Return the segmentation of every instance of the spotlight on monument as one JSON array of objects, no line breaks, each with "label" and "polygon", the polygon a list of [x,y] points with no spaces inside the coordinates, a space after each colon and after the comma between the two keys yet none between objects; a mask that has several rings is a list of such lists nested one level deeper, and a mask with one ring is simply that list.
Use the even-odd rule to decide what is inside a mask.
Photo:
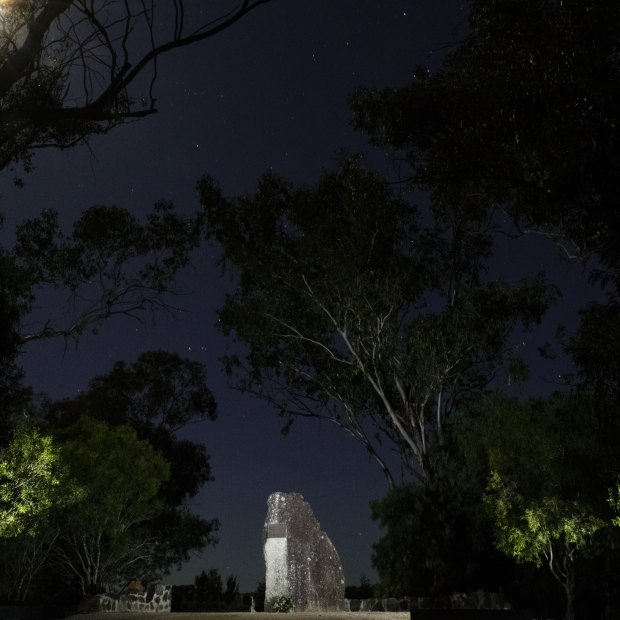
[{"label": "spotlight on monument", "polygon": [[310,506],[301,494],[277,492],[269,496],[264,531],[264,552],[266,571],[265,611],[273,611],[271,601],[283,596],[291,600],[294,611],[342,611],[344,602],[344,577],[339,556],[332,542],[321,528]]}]

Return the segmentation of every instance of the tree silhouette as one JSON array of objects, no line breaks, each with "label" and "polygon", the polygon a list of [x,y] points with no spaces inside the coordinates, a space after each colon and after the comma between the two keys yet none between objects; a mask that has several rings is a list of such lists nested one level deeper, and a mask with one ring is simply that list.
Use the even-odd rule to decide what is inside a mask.
[{"label": "tree silhouette", "polygon": [[13,0],[0,6],[0,170],[19,161],[29,170],[33,151],[48,147],[67,148],[85,141],[92,135],[105,133],[124,122],[145,117],[156,112],[155,88],[158,76],[158,59],[171,51],[208,39],[231,27],[256,8],[272,0],[230,0],[224,12],[215,15],[212,2],[203,2],[198,14],[191,13],[191,4],[185,0],[147,0],[118,2],[113,0]]}]

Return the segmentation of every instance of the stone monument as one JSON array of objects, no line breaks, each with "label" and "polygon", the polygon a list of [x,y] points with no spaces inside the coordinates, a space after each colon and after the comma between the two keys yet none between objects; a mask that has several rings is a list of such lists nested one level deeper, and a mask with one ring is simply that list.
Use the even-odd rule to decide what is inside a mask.
[{"label": "stone monument", "polygon": [[332,542],[322,530],[310,507],[301,494],[277,492],[270,494],[264,530],[264,553],[266,568],[266,576],[265,611],[272,611],[270,604],[275,597],[284,596],[290,598],[294,611],[342,611],[344,603],[344,577],[339,556]]}]

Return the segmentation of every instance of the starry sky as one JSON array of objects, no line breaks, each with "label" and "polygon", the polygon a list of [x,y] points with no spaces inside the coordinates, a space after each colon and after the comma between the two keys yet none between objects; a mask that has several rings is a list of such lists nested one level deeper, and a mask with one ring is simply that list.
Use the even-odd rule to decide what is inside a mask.
[{"label": "starry sky", "polygon": [[[0,192],[0,209],[5,215],[5,234],[24,218],[47,208],[58,209],[66,226],[91,204],[116,204],[141,215],[160,199],[173,200],[181,212],[191,213],[199,207],[194,185],[205,172],[217,179],[228,196],[251,191],[262,172],[272,169],[296,182],[314,182],[323,169],[335,166],[340,148],[363,152],[381,172],[389,172],[389,160],[351,130],[347,95],[358,86],[398,86],[407,83],[416,64],[437,68],[446,46],[461,39],[466,28],[467,9],[465,0],[273,0],[216,37],[162,58],[157,87],[158,114],[116,129],[109,135],[92,139],[89,145],[62,152],[39,152],[23,189],[13,188],[10,173],[5,173]],[[216,265],[218,247],[205,245],[194,255],[192,265],[180,275],[175,303],[181,310],[175,319],[159,315],[143,324],[113,319],[95,335],[85,335],[76,348],[61,341],[30,343],[21,360],[30,384],[55,398],[70,397],[85,389],[91,377],[108,371],[116,360],[134,361],[143,350],[166,349],[206,364],[211,389],[218,400],[219,420],[188,427],[181,435],[206,444],[215,478],[193,501],[192,510],[221,520],[220,541],[169,578],[172,583],[192,583],[195,575],[212,567],[238,578],[242,591],[252,590],[264,577],[261,537],[268,495],[276,490],[302,493],[341,555],[347,584],[358,583],[362,573],[375,580],[369,556],[380,531],[370,517],[369,502],[386,494],[385,478],[360,447],[335,427],[299,420],[286,438],[280,434],[281,422],[266,405],[230,389],[217,361],[229,345],[216,328],[216,310],[234,281],[231,275],[223,277]],[[547,263],[551,251],[544,243],[529,242],[526,253],[503,249],[497,256],[495,270],[513,273]],[[573,264],[554,267],[562,278],[584,279]],[[556,370],[540,370],[541,385],[554,383]],[[565,303],[577,305],[578,286],[565,292]],[[203,0],[189,0],[198,20]],[[514,345],[526,348],[525,339]]]}]

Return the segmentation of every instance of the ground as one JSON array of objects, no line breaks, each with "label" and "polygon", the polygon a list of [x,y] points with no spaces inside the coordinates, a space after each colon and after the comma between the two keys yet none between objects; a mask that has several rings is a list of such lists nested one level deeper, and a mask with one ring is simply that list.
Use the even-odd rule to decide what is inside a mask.
[{"label": "ground", "polygon": [[[192,613],[188,612],[168,613],[112,612],[96,613],[78,614],[69,618],[73,620],[284,620],[288,615],[279,613],[262,613],[250,614],[249,612],[241,613]],[[289,620],[409,620],[410,616],[409,612],[328,612],[294,613],[288,614]]]}]

